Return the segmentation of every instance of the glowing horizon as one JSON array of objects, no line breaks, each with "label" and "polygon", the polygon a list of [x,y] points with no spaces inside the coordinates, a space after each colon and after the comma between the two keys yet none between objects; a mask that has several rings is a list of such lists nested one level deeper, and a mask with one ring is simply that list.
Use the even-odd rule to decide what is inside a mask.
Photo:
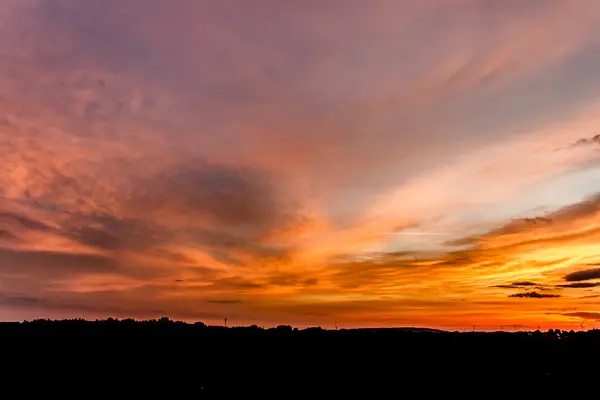
[{"label": "glowing horizon", "polygon": [[4,0],[0,6],[0,234],[0,320],[76,317],[168,318],[219,324],[226,317],[235,324],[314,326],[406,326],[427,327],[514,326],[571,329],[600,319],[600,186],[600,30],[600,3],[592,1],[500,2],[473,0],[280,2],[271,0],[217,2],[149,0],[96,0],[82,1]]}]

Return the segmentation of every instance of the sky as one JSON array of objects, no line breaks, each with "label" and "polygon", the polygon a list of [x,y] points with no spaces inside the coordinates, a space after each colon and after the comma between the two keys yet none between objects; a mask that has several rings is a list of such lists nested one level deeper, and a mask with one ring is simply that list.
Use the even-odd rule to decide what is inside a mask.
[{"label": "sky", "polygon": [[0,0],[0,321],[45,318],[169,318],[218,324],[273,326],[372,327],[420,326],[446,329],[524,327],[575,329],[600,319],[600,135],[600,2],[593,0],[437,0],[217,1],[189,0]]}]

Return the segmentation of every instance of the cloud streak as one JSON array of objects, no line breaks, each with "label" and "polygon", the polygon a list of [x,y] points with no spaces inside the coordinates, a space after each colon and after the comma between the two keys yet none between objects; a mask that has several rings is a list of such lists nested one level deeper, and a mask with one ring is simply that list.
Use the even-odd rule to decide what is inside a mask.
[{"label": "cloud streak", "polygon": [[600,279],[600,268],[592,268],[594,269],[589,269],[570,273],[564,276],[564,280],[571,282],[575,282],[584,281],[595,279]]},{"label": "cloud streak", "polygon": [[524,293],[520,293],[509,295],[508,297],[529,298],[554,298],[561,297],[560,295],[554,294],[546,294],[535,292],[526,292]]}]

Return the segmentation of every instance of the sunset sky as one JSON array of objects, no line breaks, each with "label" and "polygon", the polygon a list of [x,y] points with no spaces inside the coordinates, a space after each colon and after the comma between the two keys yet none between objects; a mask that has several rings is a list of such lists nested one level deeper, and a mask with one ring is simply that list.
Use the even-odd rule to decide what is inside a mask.
[{"label": "sunset sky", "polygon": [[268,0],[0,0],[0,320],[47,318],[162,317],[221,325],[226,316],[231,324],[315,326],[421,326],[460,330],[476,324],[485,330],[511,326],[578,329],[583,320],[590,329],[600,315],[600,2],[596,0],[320,0],[290,1]]}]

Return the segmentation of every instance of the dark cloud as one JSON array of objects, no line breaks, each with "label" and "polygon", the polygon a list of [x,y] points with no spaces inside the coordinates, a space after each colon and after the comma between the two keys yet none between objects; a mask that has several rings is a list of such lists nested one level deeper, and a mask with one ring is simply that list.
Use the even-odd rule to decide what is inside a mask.
[{"label": "dark cloud", "polygon": [[[212,284],[201,289],[209,291],[221,291],[231,293],[238,291],[243,292],[248,290],[261,289],[278,286],[283,287],[295,287],[302,288],[311,287],[318,284],[319,280],[315,278],[304,278],[299,275],[284,273],[279,273],[258,279],[249,279],[238,276],[218,279],[214,275],[209,277]],[[192,289],[197,292],[198,288]]]},{"label": "dark cloud", "polygon": [[576,282],[574,283],[557,285],[558,287],[565,288],[590,288],[600,286],[600,282]]},{"label": "dark cloud", "polygon": [[576,141],[572,146],[573,147],[578,147],[594,145],[599,145],[600,143],[600,134],[597,134],[593,136],[588,138],[583,138]]},{"label": "dark cloud", "polygon": [[550,218],[542,217],[534,217],[532,218],[525,218],[521,219],[521,221],[529,224],[550,224],[554,221]]},{"label": "dark cloud", "polygon": [[104,250],[128,250],[139,251],[147,249],[160,243],[162,237],[166,236],[158,226],[153,225],[149,222],[132,219],[120,219],[107,215],[72,213],[70,219],[64,223],[61,234],[84,245]]},{"label": "dark cloud", "polygon": [[533,282],[527,281],[518,281],[511,284],[514,286],[536,286],[537,284]]},{"label": "dark cloud", "polygon": [[140,211],[152,211],[175,212],[180,215],[194,215],[203,217],[217,226],[223,225],[258,229],[262,232],[277,228],[289,221],[290,216],[285,214],[277,192],[266,173],[253,168],[237,167],[214,164],[198,160],[194,165],[165,171],[137,183],[131,193],[130,202],[132,209]]},{"label": "dark cloud", "polygon": [[520,293],[509,295],[508,297],[529,298],[554,298],[561,297],[560,295],[556,294],[541,294],[537,292],[526,292],[524,293]]},{"label": "dark cloud", "polygon": [[125,276],[137,279],[150,279],[168,275],[168,271],[156,268],[152,265],[132,263],[109,256],[104,255],[72,253],[49,251],[19,250],[0,249],[0,276],[4,279],[18,279],[20,284],[30,287],[35,287],[41,283],[46,283],[55,279],[60,280],[91,274],[100,275],[104,274]]},{"label": "dark cloud", "polygon": [[12,306],[31,306],[43,303],[43,300],[37,297],[20,294],[10,293],[4,293],[0,292],[0,304]]},{"label": "dark cloud", "polygon": [[492,287],[498,288],[509,289],[518,289],[533,288],[536,290],[545,291],[560,290],[559,286],[551,286],[541,285],[537,283],[529,281],[518,281],[509,284],[496,285]]},{"label": "dark cloud", "polygon": [[570,273],[564,276],[563,279],[569,282],[574,282],[590,280],[595,279],[600,279],[600,268],[589,269]]},{"label": "dark cloud", "polygon": [[586,319],[591,319],[600,320],[600,313],[596,312],[573,312],[571,313],[566,313],[561,315],[563,315],[572,317],[576,317]]},{"label": "dark cloud", "polygon": [[115,236],[103,230],[93,228],[86,226],[81,226],[83,227],[74,228],[65,233],[65,235],[83,244],[93,247],[109,250],[116,250],[121,248],[121,241]]},{"label": "dark cloud", "polygon": [[562,289],[555,286],[536,286],[535,288],[536,290],[547,291],[560,290]]},{"label": "dark cloud", "polygon": [[291,287],[300,286],[305,287],[314,286],[318,284],[318,279],[314,278],[308,279],[296,274],[286,274],[281,273],[270,276],[267,281],[268,285]]},{"label": "dark cloud", "polygon": [[226,305],[235,304],[240,304],[244,302],[240,300],[227,299],[223,299],[221,300],[208,300],[209,303],[220,304]]},{"label": "dark cloud", "polygon": [[[47,186],[50,194],[35,197],[35,207],[51,213],[62,212],[58,228],[53,228],[46,224],[24,216],[5,212],[0,214],[0,222],[16,227],[16,231],[26,229],[53,231],[85,245],[107,251],[123,250],[140,252],[157,247],[175,235],[213,254],[216,259],[229,265],[243,265],[240,255],[261,259],[282,260],[290,256],[292,249],[288,246],[279,246],[263,243],[263,238],[293,226],[301,220],[287,201],[282,201],[265,173],[251,168],[242,168],[223,166],[199,161],[185,168],[169,166],[160,173],[145,179],[133,179],[133,188],[124,205],[130,218],[119,218],[109,213],[85,213],[67,210],[60,210],[51,202],[52,198],[71,198],[64,193],[75,192],[75,197],[84,200],[91,189],[83,187],[77,179],[58,173],[50,173],[52,183]],[[197,225],[176,230],[160,226],[163,218],[168,221],[170,217],[180,218],[187,217]],[[6,229],[8,239],[12,229]]]},{"label": "dark cloud", "polygon": [[[278,246],[266,243],[267,238],[303,223],[303,218],[297,211],[293,201],[280,193],[267,173],[253,168],[220,165],[200,160],[185,166],[175,166],[167,168],[155,175],[135,181],[125,207],[129,213],[141,216],[150,214],[159,225],[161,218],[186,219],[190,224],[179,232],[177,236],[188,239],[191,245],[201,247],[212,254],[213,258],[230,265],[243,265],[242,255],[260,259],[274,259],[281,260],[289,256],[292,249],[288,246]],[[126,235],[121,235],[123,240],[131,237],[131,232]],[[130,231],[139,227],[129,226]],[[152,235],[162,235],[159,231]]]},{"label": "dark cloud", "polygon": [[43,222],[21,215],[16,213],[6,212],[0,212],[0,223],[6,225],[15,227],[27,230],[46,231],[53,230],[50,226]]},{"label": "dark cloud", "polygon": [[315,278],[305,279],[304,284],[306,286],[314,286],[318,285],[319,281],[319,280]]},{"label": "dark cloud", "polygon": [[511,289],[516,289],[519,287],[516,287],[510,284],[506,284],[502,285],[497,285],[491,286],[496,288]]},{"label": "dark cloud", "polygon": [[10,274],[34,276],[38,279],[42,279],[50,277],[71,276],[88,273],[109,272],[116,272],[119,268],[118,262],[114,259],[98,255],[84,254],[76,254],[46,251],[20,251],[16,250],[0,249],[0,274],[10,273]]},{"label": "dark cloud", "polygon": [[535,286],[539,286],[538,284],[533,282],[527,281],[518,281],[517,282],[509,283],[511,284],[496,285],[493,287],[501,288],[518,289],[518,288]]}]

